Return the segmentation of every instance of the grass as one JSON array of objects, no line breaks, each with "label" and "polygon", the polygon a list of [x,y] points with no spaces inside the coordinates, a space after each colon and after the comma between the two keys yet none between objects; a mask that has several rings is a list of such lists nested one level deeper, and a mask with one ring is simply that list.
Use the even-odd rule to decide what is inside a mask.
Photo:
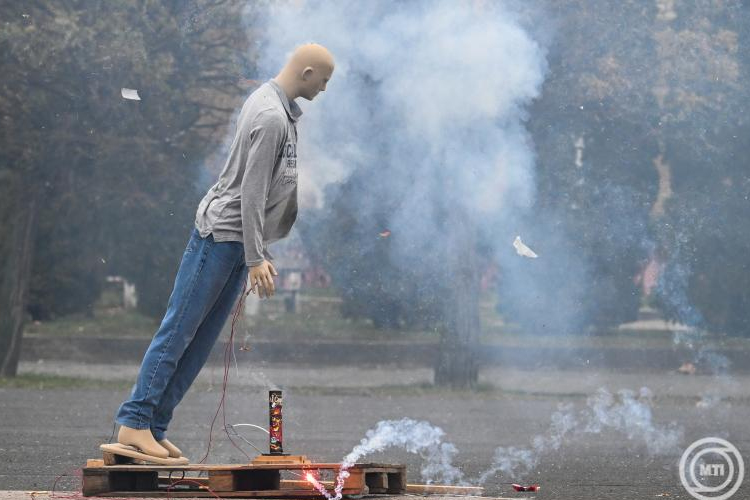
[{"label": "grass", "polygon": [[[312,289],[300,293],[297,314],[286,314],[282,296],[262,300],[257,316],[247,320],[241,318],[238,322],[240,332],[248,331],[254,338],[304,342],[323,339],[327,340],[438,341],[438,332],[421,330],[377,329],[369,319],[343,318],[340,313],[340,303],[332,289]],[[551,333],[531,334],[523,332],[514,325],[506,323],[496,311],[496,296],[486,293],[480,298],[480,314],[482,334],[481,343],[509,347],[590,348],[664,349],[674,347],[674,334],[667,330],[622,330],[616,329],[588,334],[563,336]],[[25,334],[44,336],[144,337],[151,338],[159,325],[160,320],[144,316],[133,310],[125,310],[117,306],[115,297],[104,295],[96,305],[92,316],[73,315],[46,322],[34,322],[26,325]],[[721,336],[710,336],[709,343],[713,348],[750,350],[750,339]]]},{"label": "grass", "polygon": [[28,334],[44,336],[85,336],[108,337],[125,337],[129,336],[146,337],[152,336],[159,325],[158,321],[133,311],[127,311],[121,308],[101,307],[96,307],[92,318],[81,314],[70,315],[50,321],[36,321],[26,324],[23,334]]},{"label": "grass", "polygon": [[[452,395],[463,398],[471,397],[492,398],[523,397],[549,397],[547,393],[533,393],[521,391],[509,391],[487,384],[480,384],[472,390],[444,388],[425,383],[413,385],[390,385],[375,387],[335,387],[301,386],[294,387],[287,389],[290,393],[298,395],[319,396],[362,396],[367,397],[390,396],[410,396],[417,397],[422,396],[439,395],[443,396]],[[66,376],[35,374],[22,374],[11,378],[0,377],[0,388],[47,390],[72,389],[93,389],[126,390],[132,387],[132,380],[100,380]],[[204,382],[196,382],[193,386],[199,390],[205,390],[210,386]],[[585,394],[572,393],[561,395],[565,397],[585,397]],[[554,394],[555,398],[561,394]]]},{"label": "grass", "polygon": [[[602,331],[583,333],[579,335],[556,335],[552,333],[532,333],[524,332],[516,325],[505,323],[502,318],[496,311],[497,298],[488,294],[483,296],[480,305],[480,315],[483,344],[500,345],[507,347],[525,347],[534,346],[546,348],[587,348],[642,349],[670,349],[675,347],[675,333],[669,330],[653,329],[619,329],[615,327]],[[731,337],[724,335],[707,334],[706,339],[707,345],[715,349],[733,349],[750,350],[750,338]]]},{"label": "grass", "polygon": [[370,320],[345,318],[338,314],[330,314],[311,311],[304,311],[297,314],[262,313],[254,320],[255,326],[251,331],[255,330],[260,338],[271,338],[275,340],[309,340],[315,338],[321,339],[340,340],[354,339],[361,340],[437,340],[435,332],[385,329],[377,329]]},{"label": "grass", "polygon": [[[675,342],[675,333],[667,330],[621,330],[614,328],[604,331],[578,335],[530,334],[509,328],[503,329],[488,328],[483,329],[483,344],[500,345],[507,347],[526,347],[533,346],[545,348],[599,348],[622,349],[670,349],[680,347]],[[705,346],[715,349],[729,349],[750,350],[750,339],[720,335],[707,334],[705,338]]]},{"label": "grass", "polygon": [[44,389],[50,390],[65,389],[95,388],[108,389],[126,389],[132,387],[132,381],[118,380],[102,380],[63,376],[36,374],[22,374],[14,377],[0,377],[0,388]]}]

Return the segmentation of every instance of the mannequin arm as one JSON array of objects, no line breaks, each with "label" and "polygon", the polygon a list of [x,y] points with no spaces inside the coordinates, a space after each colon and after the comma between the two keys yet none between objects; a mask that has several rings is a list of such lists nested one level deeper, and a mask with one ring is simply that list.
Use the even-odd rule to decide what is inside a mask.
[{"label": "mannequin arm", "polygon": [[245,260],[248,267],[255,266],[264,261],[263,244],[263,228],[266,203],[274,167],[283,144],[286,128],[283,118],[270,111],[264,111],[259,114],[250,132],[247,160],[241,186],[241,207]]}]

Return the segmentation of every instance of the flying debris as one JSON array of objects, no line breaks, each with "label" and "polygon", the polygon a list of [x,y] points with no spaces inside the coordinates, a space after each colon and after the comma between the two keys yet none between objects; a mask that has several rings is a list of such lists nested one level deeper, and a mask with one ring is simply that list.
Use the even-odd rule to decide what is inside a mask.
[{"label": "flying debris", "polygon": [[540,486],[535,484],[535,485],[524,486],[519,484],[513,483],[512,486],[516,492],[535,492],[539,491],[540,487]]},{"label": "flying debris", "polygon": [[121,94],[123,98],[131,100],[136,100],[140,101],[141,99],[139,95],[138,94],[138,90],[134,89],[124,88],[121,89]]},{"label": "flying debris", "polygon": [[698,408],[710,408],[721,402],[721,397],[715,394],[704,394],[700,400],[696,402],[695,407]]},{"label": "flying debris", "polygon": [[693,363],[689,362],[684,362],[677,370],[677,372],[682,374],[689,375],[695,375],[697,370],[695,365]]},{"label": "flying debris", "polygon": [[536,258],[539,256],[522,242],[520,236],[517,236],[514,241],[513,245],[518,255],[530,258]]},{"label": "flying debris", "polygon": [[243,78],[245,77],[240,77],[238,81],[238,84],[245,86],[255,86],[259,85],[264,82],[260,81],[262,80]]},{"label": "flying debris", "polygon": [[239,348],[240,351],[250,351],[251,349],[249,342],[250,335],[246,334],[241,346]]},{"label": "flying debris", "polygon": [[385,239],[383,238],[387,238],[391,235],[391,231],[387,229],[379,233],[379,237]]}]

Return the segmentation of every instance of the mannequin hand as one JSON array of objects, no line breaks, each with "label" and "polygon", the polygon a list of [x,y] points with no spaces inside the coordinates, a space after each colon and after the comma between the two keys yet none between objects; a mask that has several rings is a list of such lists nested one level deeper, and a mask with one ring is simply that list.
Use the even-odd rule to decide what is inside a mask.
[{"label": "mannequin hand", "polygon": [[257,266],[252,266],[249,271],[249,280],[250,286],[246,294],[252,293],[256,293],[256,286],[259,297],[269,297],[274,295],[275,291],[275,287],[273,281],[272,276],[279,276],[273,265],[269,261],[265,260]]}]

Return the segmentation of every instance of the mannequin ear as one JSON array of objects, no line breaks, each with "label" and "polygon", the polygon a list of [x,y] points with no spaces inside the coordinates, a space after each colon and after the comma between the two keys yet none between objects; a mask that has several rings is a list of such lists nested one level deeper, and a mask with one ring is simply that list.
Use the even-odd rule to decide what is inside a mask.
[{"label": "mannequin ear", "polygon": [[309,66],[308,66],[303,70],[302,77],[303,81],[307,81],[308,78],[311,77],[314,71],[313,67]]}]

